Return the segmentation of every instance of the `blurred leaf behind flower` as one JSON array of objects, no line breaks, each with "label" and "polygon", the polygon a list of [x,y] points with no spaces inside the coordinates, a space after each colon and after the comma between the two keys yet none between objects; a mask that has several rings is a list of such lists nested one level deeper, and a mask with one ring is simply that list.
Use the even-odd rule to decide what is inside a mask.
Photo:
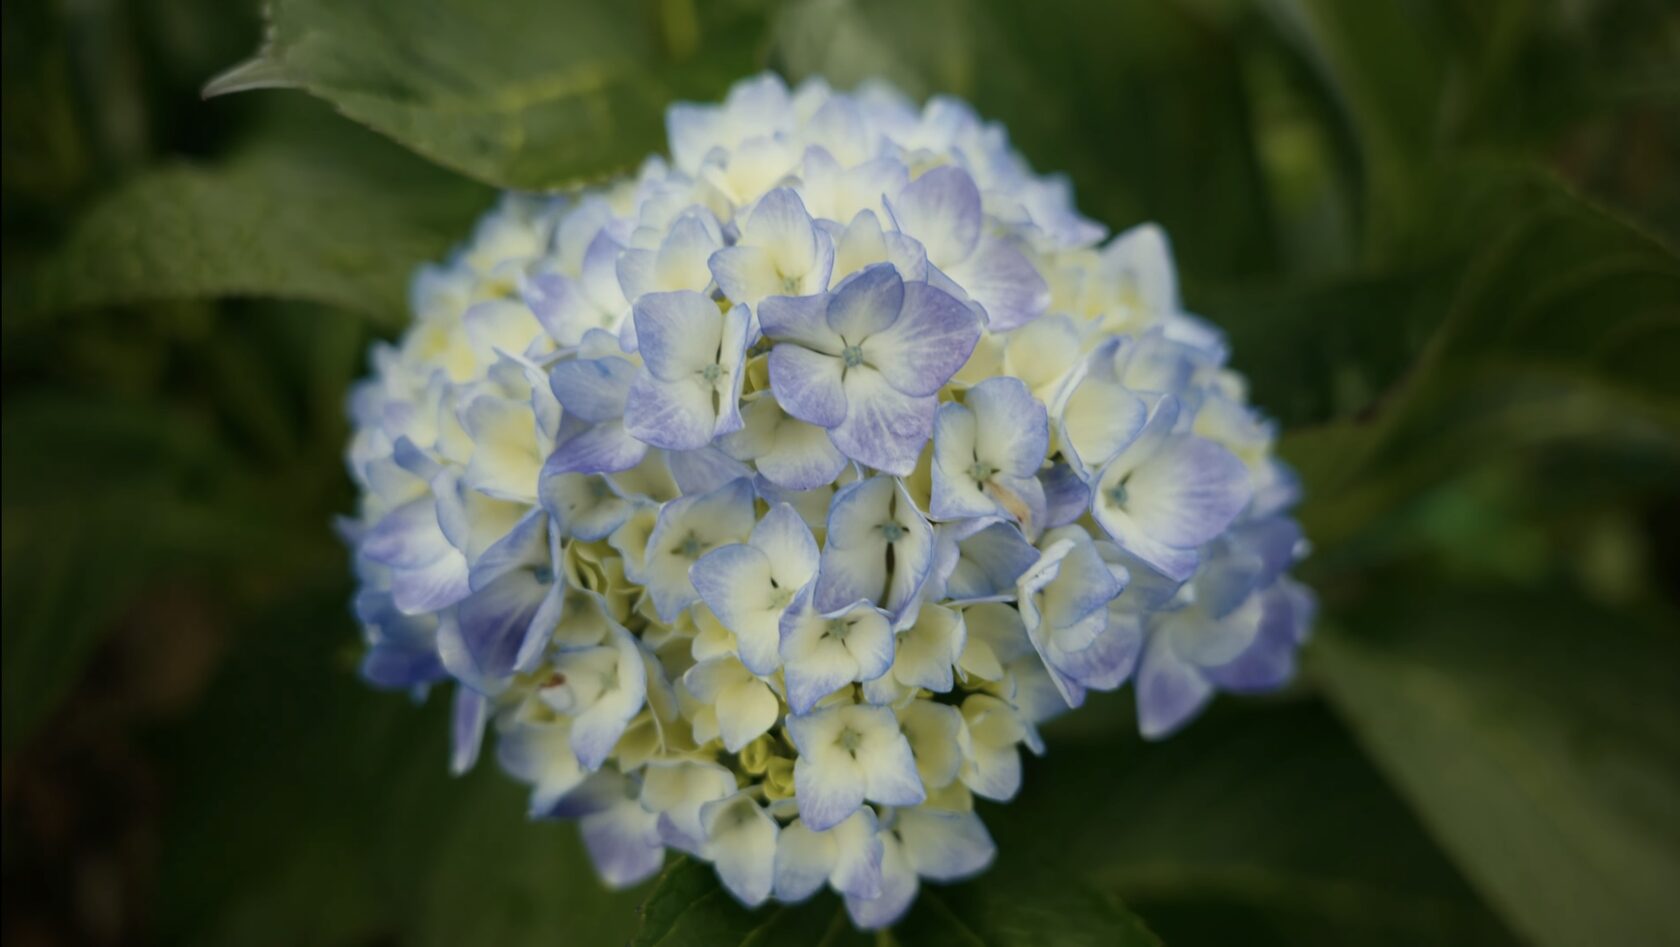
[{"label": "blurred leaf behind flower", "polygon": [[[570,826],[525,823],[517,789],[488,767],[461,782],[445,775],[441,707],[368,692],[356,679],[347,569],[328,522],[353,502],[340,465],[343,395],[369,341],[398,331],[408,272],[465,234],[495,186],[556,186],[620,171],[661,146],[660,113],[669,98],[708,99],[756,68],[962,95],[1006,127],[1037,169],[1067,173],[1083,210],[1115,229],[1155,218],[1173,235],[1190,306],[1219,323],[1308,483],[1309,578],[1326,607],[1301,685],[1276,701],[1226,701],[1176,740],[1149,746],[1131,736],[1126,692],[1062,721],[1017,802],[984,813],[1002,848],[996,871],[967,886],[937,890],[887,943],[1010,943],[1146,925],[1166,943],[1680,943],[1665,892],[1680,889],[1680,746],[1673,704],[1680,485],[1680,176],[1680,26],[1660,1],[1164,0],[1148,3],[839,0],[460,3],[276,1],[256,64],[225,71],[260,46],[254,8],[194,0],[58,5],[38,0],[4,7],[4,568],[5,936],[55,943],[617,942],[757,929],[757,943],[843,937],[832,898],[776,915],[741,913],[699,872],[675,863],[653,893],[601,894]],[[1050,875],[1083,907],[1058,928],[1021,874]],[[220,73],[212,91],[282,85],[306,91],[198,100],[199,86]]]}]

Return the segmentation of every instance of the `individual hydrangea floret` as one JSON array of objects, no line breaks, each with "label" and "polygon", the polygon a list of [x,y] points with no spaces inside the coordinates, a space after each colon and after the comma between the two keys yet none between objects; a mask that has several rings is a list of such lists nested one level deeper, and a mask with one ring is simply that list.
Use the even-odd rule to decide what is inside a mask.
[{"label": "individual hydrangea floret", "polygon": [[397,342],[375,346],[370,377],[354,389],[348,462],[361,496],[350,523],[368,682],[421,694],[437,683],[453,687],[451,768],[465,771],[488,746],[503,770],[528,786],[531,817],[574,819],[604,883],[622,888],[656,874],[672,849],[715,865],[722,886],[747,906],[834,890],[859,928],[885,928],[908,911],[921,885],[967,878],[1000,857],[973,800],[1013,800],[1023,784],[1023,753],[1044,753],[1041,724],[1099,692],[1135,683],[1139,731],[1152,740],[1181,729],[1219,692],[1261,693],[1287,684],[1314,612],[1313,596],[1287,574],[1307,545],[1288,512],[1298,492],[1216,329],[1183,310],[1166,234],[1147,224],[1113,236],[1075,210],[1066,181],[1034,175],[999,129],[948,97],[917,106],[884,86],[846,92],[764,76],[739,83],[721,105],[674,105],[667,115],[671,159],[650,158],[634,176],[560,197],[508,195],[451,258],[416,275],[412,324]]}]

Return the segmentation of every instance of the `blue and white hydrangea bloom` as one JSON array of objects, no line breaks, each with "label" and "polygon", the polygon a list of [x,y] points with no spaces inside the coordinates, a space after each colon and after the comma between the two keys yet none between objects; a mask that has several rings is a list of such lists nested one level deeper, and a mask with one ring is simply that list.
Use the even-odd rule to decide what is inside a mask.
[{"label": "blue and white hydrangea bloom", "polygon": [[1009,801],[1021,788],[1021,752],[1043,753],[1039,725],[1099,691],[1134,682],[1142,734],[1157,739],[1186,724],[1218,691],[1259,692],[1284,685],[1313,614],[1313,597],[1286,574],[1306,546],[1288,512],[1296,482],[1273,455],[1274,428],[1249,406],[1218,330],[1182,310],[1165,235],[1148,225],[1113,236],[1075,211],[1065,181],[1033,175],[1000,130],[950,98],[916,106],[883,87],[846,93],[764,77],[740,83],[721,105],[675,105],[667,116],[672,158],[648,160],[635,177],[561,197],[508,196],[448,262],[422,270],[413,287],[414,322],[398,343],[375,348],[372,375],[355,390],[349,463],[362,497],[349,533],[362,586],[354,604],[369,643],[362,672],[374,685],[415,690],[453,685],[455,769],[472,767],[489,732],[502,768],[529,785],[532,817],[575,817],[604,881],[618,887],[649,878],[673,849],[713,862],[724,885],[746,905],[836,890],[859,927],[881,928],[903,914],[921,885],[979,873],[996,855],[974,800]]}]

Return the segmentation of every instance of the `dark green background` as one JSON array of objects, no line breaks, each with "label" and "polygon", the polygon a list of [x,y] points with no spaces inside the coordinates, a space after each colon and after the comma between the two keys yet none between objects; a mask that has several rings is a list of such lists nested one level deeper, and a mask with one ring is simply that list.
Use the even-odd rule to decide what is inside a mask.
[{"label": "dark green background", "polygon": [[[18,0],[3,7],[3,566],[4,940],[6,944],[784,944],[1531,944],[1543,947],[1680,945],[1680,216],[1680,14],[1662,0],[1053,0],[811,1],[273,0],[268,32],[254,5],[216,0]],[[520,790],[487,766],[462,781],[446,777],[443,708],[360,686],[347,564],[328,527],[354,500],[341,463],[344,394],[371,340],[401,331],[407,273],[463,236],[499,186],[550,188],[611,174],[661,146],[664,103],[712,97],[761,68],[960,94],[1003,123],[1038,169],[1069,174],[1083,210],[1114,228],[1156,219],[1173,235],[1190,307],[1222,324],[1309,489],[1300,513],[1316,551],[1300,571],[1325,605],[1297,687],[1269,700],[1223,699],[1178,738],[1145,746],[1133,734],[1127,691],[1056,723],[1019,799],[983,812],[1001,847],[999,867],[971,885],[930,889],[893,935],[854,937],[831,899],[747,915],[699,867],[681,863],[638,892],[602,893],[569,825],[525,823]]]}]

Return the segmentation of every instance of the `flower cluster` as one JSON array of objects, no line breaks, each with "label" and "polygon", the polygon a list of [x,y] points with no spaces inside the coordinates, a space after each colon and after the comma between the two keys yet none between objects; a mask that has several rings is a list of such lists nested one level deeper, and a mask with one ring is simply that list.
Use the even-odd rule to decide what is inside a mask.
[{"label": "flower cluster", "polygon": [[1155,227],[1114,236],[1075,212],[1065,182],[1033,175],[997,128],[948,98],[917,108],[884,88],[845,94],[765,77],[739,84],[721,106],[675,105],[668,114],[671,160],[650,159],[635,177],[562,198],[507,197],[452,259],[417,276],[411,329],[373,354],[373,375],[354,391],[350,467],[363,493],[358,517],[347,526],[362,587],[354,603],[369,645],[362,672],[375,685],[414,689],[454,682],[453,766],[471,767],[489,730],[502,768],[530,786],[533,817],[575,817],[604,881],[628,886],[657,872],[669,847],[710,862],[742,903],[803,899],[827,884],[865,929],[893,923],[925,880],[946,881],[981,871],[995,855],[973,799],[1009,800],[1021,786],[1021,749],[1043,752],[1038,725],[1097,691],[1134,681],[1142,734],[1157,738],[1184,724],[1219,690],[1253,692],[1282,685],[1310,622],[1311,597],[1284,574],[1305,546],[1286,510],[1297,493],[1214,328],[1181,310],[1167,242]]}]

